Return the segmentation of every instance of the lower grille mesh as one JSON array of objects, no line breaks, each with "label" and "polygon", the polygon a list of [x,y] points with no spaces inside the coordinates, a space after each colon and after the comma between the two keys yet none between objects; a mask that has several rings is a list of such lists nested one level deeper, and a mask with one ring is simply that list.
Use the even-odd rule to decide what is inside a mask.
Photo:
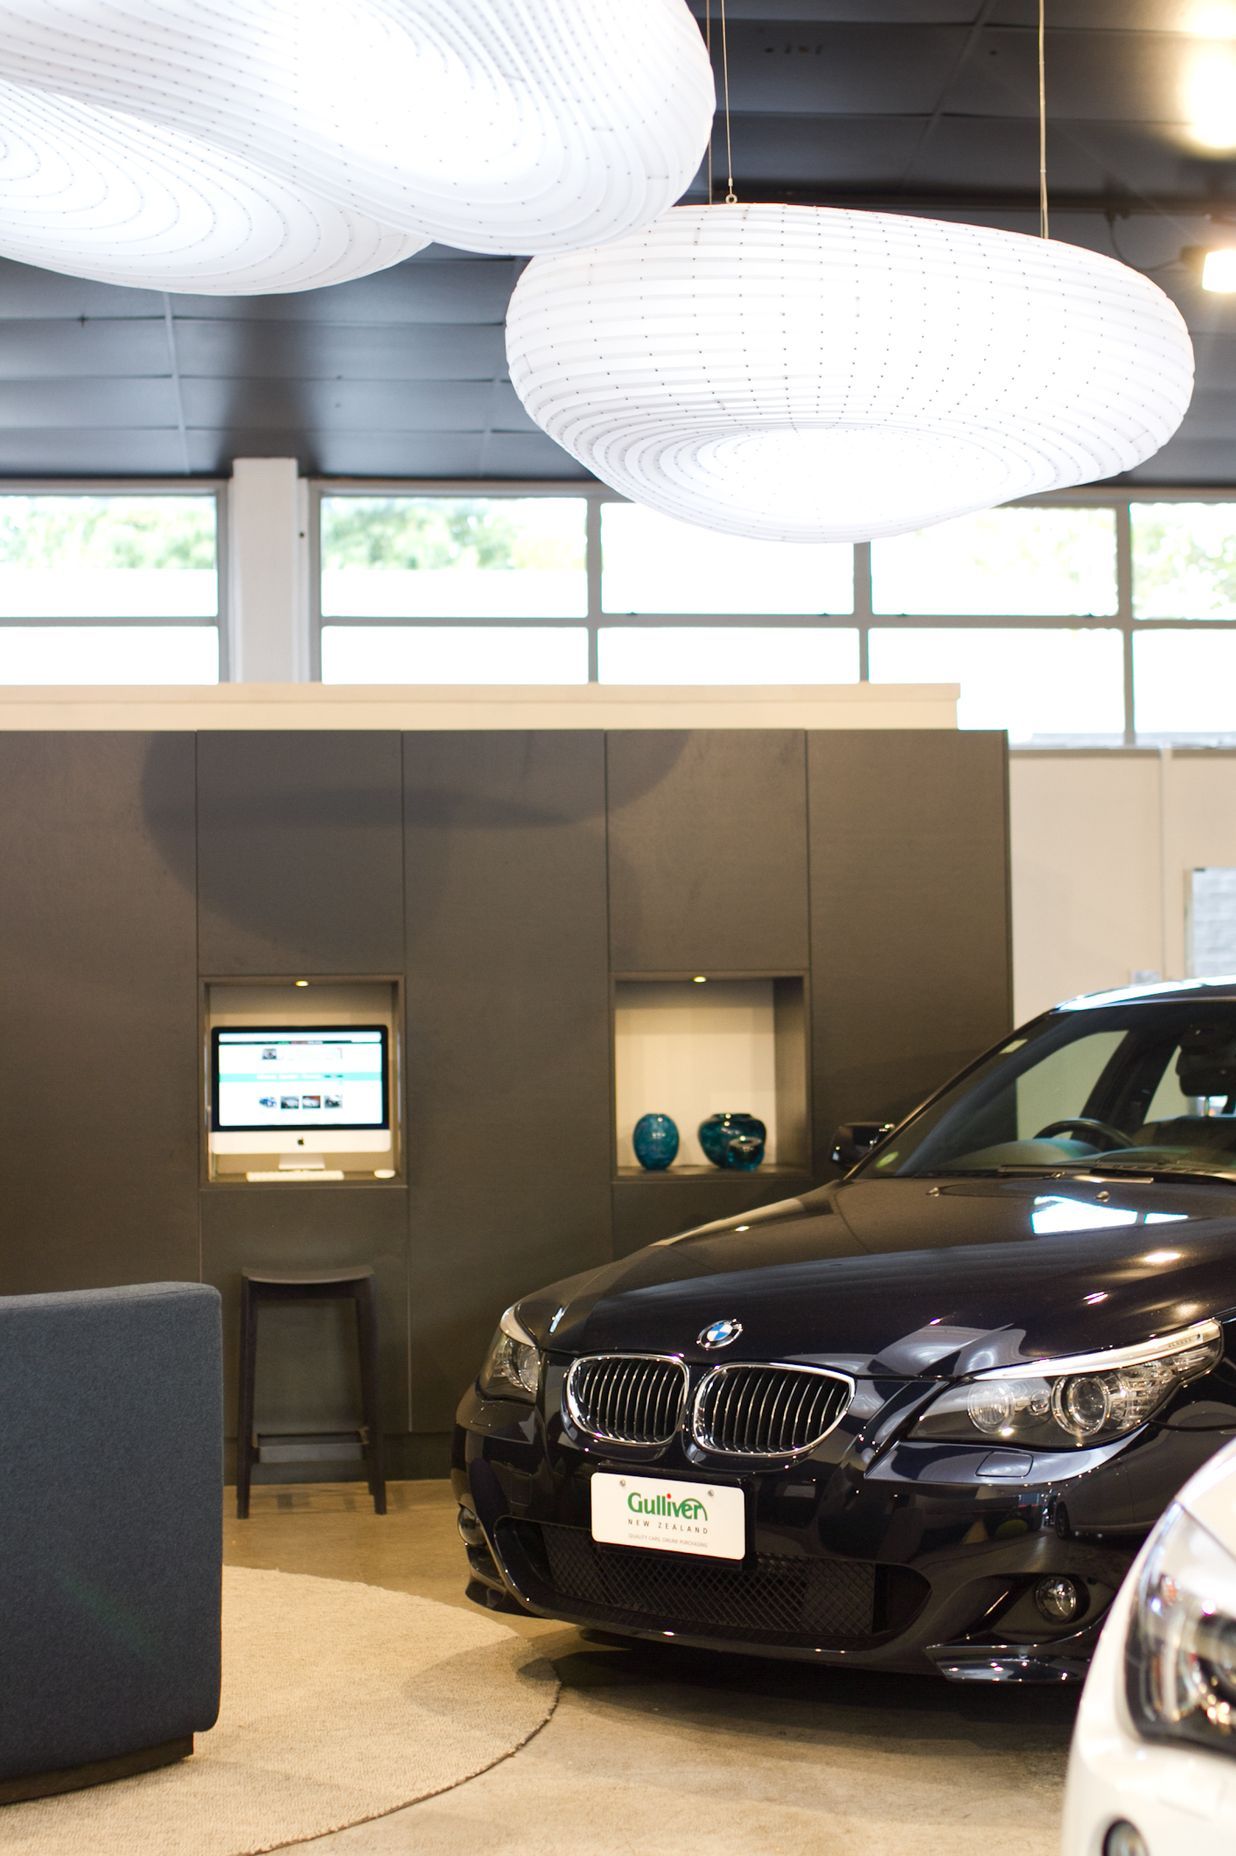
[{"label": "lower grille mesh", "polygon": [[585,1530],[559,1525],[520,1524],[511,1529],[533,1566],[569,1608],[608,1613],[638,1625],[769,1643],[779,1638],[837,1644],[864,1641],[874,1633],[876,1568],[861,1562],[765,1556],[740,1566],[597,1544]]}]

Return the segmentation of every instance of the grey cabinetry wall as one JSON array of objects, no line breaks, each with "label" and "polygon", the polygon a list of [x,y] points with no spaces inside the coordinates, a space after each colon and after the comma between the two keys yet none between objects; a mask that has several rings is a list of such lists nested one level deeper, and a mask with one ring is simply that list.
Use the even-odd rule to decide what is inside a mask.
[{"label": "grey cabinetry wall", "polygon": [[198,1275],[196,962],[195,958],[193,737],[181,735],[0,733],[0,1050],[0,1292],[41,1291]]},{"label": "grey cabinetry wall", "polygon": [[502,1308],[530,1287],[599,1264],[609,1258],[610,1111],[606,904],[604,737],[596,732],[427,733],[406,737],[407,1057],[413,1419],[417,1430],[444,1430]]},{"label": "grey cabinetry wall", "polygon": [[[0,1292],[203,1275],[225,1291],[230,1349],[240,1268],[375,1264],[383,1334],[383,1398],[395,1472],[441,1467],[441,1435],[502,1307],[536,1285],[594,1267],[650,1238],[805,1188],[806,1158],[749,1176],[685,1170],[654,1179],[616,1164],[611,1020],[619,987],[687,975],[770,977],[792,1018],[791,1048],[821,1177],[837,1119],[896,1115],[1008,1027],[1009,1003],[1006,794],[1003,738],[965,733],[601,732],[524,733],[251,732],[187,734],[0,734],[0,1126]],[[403,980],[404,1180],[328,1186],[201,1182],[202,983],[317,976]],[[353,1351],[340,1310],[278,1310],[262,1352],[259,1399],[272,1428],[328,1428],[352,1399]]]},{"label": "grey cabinetry wall", "polygon": [[614,972],[803,970],[808,960],[805,735],[799,731],[713,730],[688,732],[628,731],[608,736],[610,955]]},{"label": "grey cabinetry wall", "polygon": [[1009,1027],[1012,1008],[1007,819],[1007,757],[1003,733],[813,733],[808,746],[811,835],[811,898],[816,1150],[817,1169],[825,1167],[831,1132],[842,1119],[899,1118]]},{"label": "grey cabinetry wall", "polygon": [[199,918],[201,971],[217,975],[397,973],[402,966],[403,945],[401,742],[397,732],[219,731],[198,736]]}]

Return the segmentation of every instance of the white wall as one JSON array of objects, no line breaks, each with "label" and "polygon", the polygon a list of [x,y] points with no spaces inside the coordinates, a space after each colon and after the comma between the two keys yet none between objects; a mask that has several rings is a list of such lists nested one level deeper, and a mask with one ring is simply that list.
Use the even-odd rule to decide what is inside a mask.
[{"label": "white wall", "polygon": [[1124,985],[1145,976],[1182,977],[1186,971],[1185,913],[1189,871],[1210,865],[1236,866],[1236,753],[1222,750],[1107,751],[1059,753],[1028,751],[1011,756],[1011,813],[1015,1011],[1019,1022],[1057,1000],[1082,992]]}]

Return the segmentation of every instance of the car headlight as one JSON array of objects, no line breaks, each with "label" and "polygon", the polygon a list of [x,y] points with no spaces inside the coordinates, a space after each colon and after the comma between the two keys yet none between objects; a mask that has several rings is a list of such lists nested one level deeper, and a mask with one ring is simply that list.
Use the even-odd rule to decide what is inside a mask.
[{"label": "car headlight", "polygon": [[1146,1737],[1188,1742],[1236,1755],[1236,1561],[1219,1541],[1176,1504],[1166,1514],[1153,1537],[1138,1584],[1126,1645],[1125,1668],[1127,1705],[1136,1728]]},{"label": "car headlight", "polygon": [[949,1441],[999,1441],[1048,1449],[1081,1448],[1129,1433],[1150,1419],[1179,1387],[1209,1371],[1222,1356],[1222,1330],[1216,1321],[1208,1321],[1137,1346],[1043,1360],[1030,1364],[987,1370],[949,1389],[933,1400],[912,1429],[914,1439]]},{"label": "car headlight", "polygon": [[503,1314],[479,1374],[479,1386],[483,1395],[535,1401],[539,1384],[540,1353],[535,1343],[519,1321],[514,1306]]}]

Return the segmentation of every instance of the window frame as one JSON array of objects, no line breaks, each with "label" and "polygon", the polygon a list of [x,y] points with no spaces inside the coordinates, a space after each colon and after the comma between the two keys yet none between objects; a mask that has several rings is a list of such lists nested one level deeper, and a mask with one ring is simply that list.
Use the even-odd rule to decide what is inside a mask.
[{"label": "window frame", "polygon": [[227,478],[193,478],[177,479],[108,478],[104,479],[5,479],[0,485],[0,497],[89,497],[97,499],[122,496],[211,498],[215,501],[217,594],[216,611],[212,617],[188,617],[181,615],[83,615],[58,617],[0,612],[0,628],[61,629],[204,629],[216,632],[220,686],[231,680],[231,661],[229,613],[230,593]]},{"label": "window frame", "polygon": [[[320,682],[323,624],[424,628],[451,622],[441,617],[322,616],[321,503],[324,496],[388,496],[515,499],[541,496],[582,498],[585,502],[587,616],[561,619],[474,618],[468,625],[508,627],[522,625],[587,627],[589,684],[598,682],[599,632],[608,628],[757,629],[763,625],[799,629],[858,630],[858,683],[870,682],[870,636],[872,629],[1059,630],[1115,630],[1121,632],[1124,728],[1120,740],[1078,735],[1044,743],[1013,743],[1019,753],[1156,747],[1161,738],[1135,733],[1133,641],[1136,635],[1175,630],[1196,634],[1236,630],[1236,619],[1134,618],[1131,505],[1146,503],[1231,503],[1236,513],[1236,488],[1136,484],[1090,485],[1011,500],[1009,507],[1103,507],[1115,510],[1116,610],[1108,615],[1017,614],[879,614],[872,610],[871,543],[853,543],[853,611],[843,614],[784,614],[772,608],[759,614],[606,613],[602,604],[601,506],[630,500],[593,479],[417,479],[309,478],[310,677]],[[1229,735],[1173,737],[1183,747],[1236,746],[1236,726]]]}]

